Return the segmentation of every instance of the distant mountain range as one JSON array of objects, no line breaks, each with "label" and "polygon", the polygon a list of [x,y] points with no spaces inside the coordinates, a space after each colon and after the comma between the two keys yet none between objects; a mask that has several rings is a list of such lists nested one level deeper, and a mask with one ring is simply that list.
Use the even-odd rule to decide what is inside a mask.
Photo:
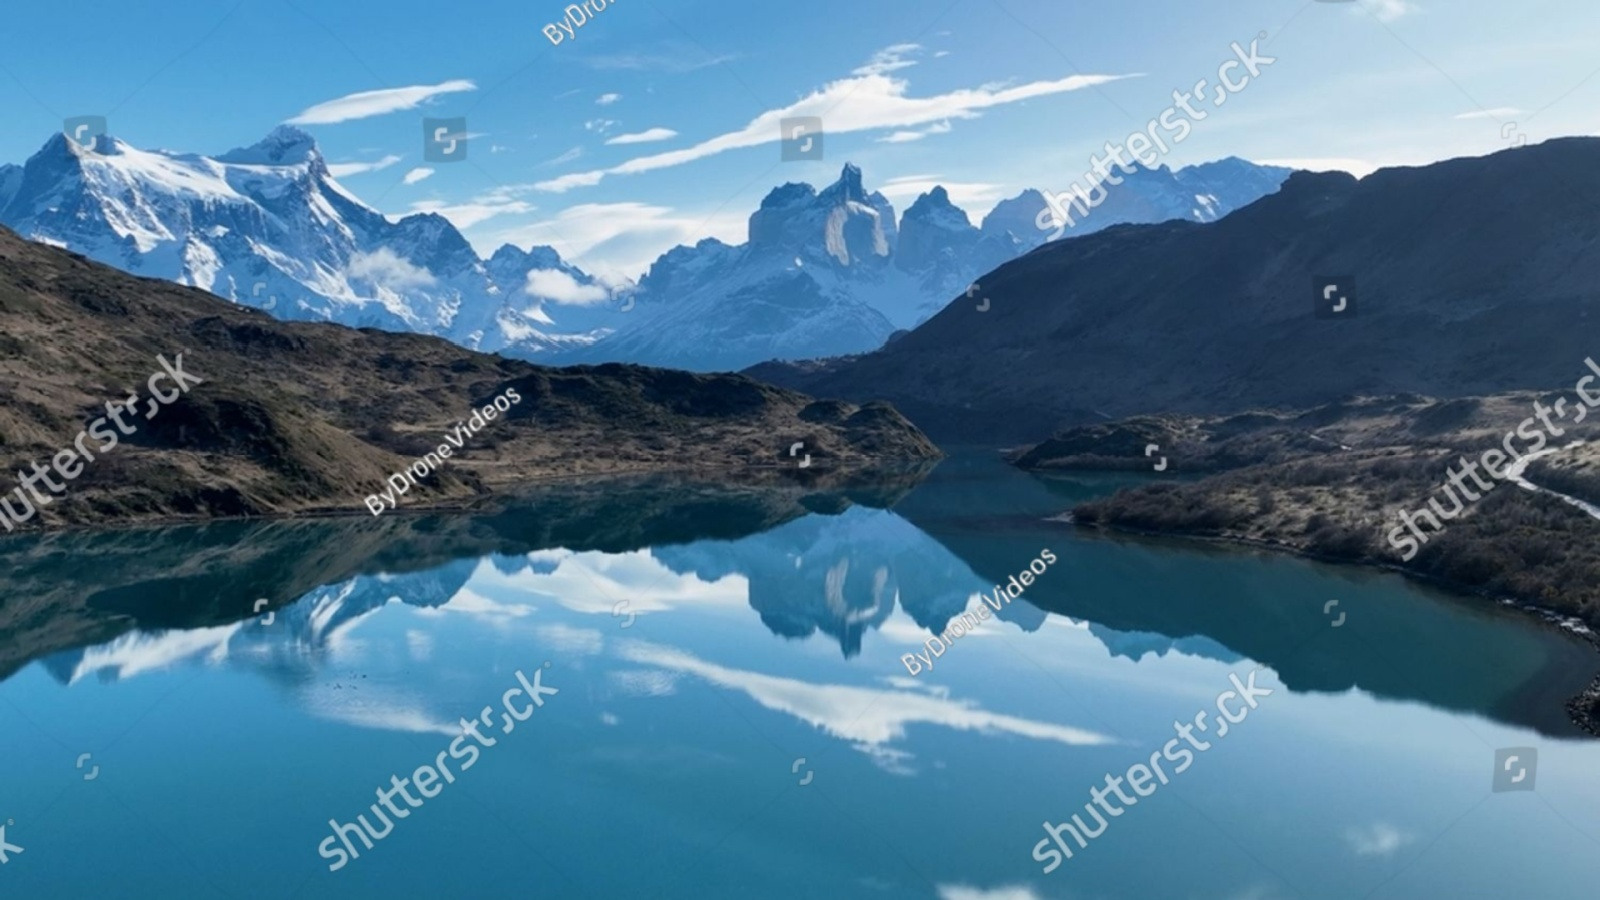
[{"label": "distant mountain range", "polygon": [[[1366,177],[1297,172],[1275,193],[1209,226],[1185,222],[1120,226],[1052,244],[1002,266],[982,279],[989,310],[954,303],[911,333],[864,357],[801,366],[762,365],[748,371],[763,380],[831,397],[887,399],[937,439],[1025,442],[1044,439],[1060,426],[1151,413],[1231,413],[1260,407],[1305,408],[1361,395],[1411,393],[1453,397],[1568,386],[1585,374],[1584,359],[1593,354],[1600,264],[1600,139],[1571,138],[1421,167],[1384,169]],[[1345,316],[1318,317],[1319,288],[1326,280],[1352,301]]]},{"label": "distant mountain range", "polygon": [[[1033,189],[1002,203],[977,227],[940,187],[920,196],[900,218],[882,193],[867,191],[860,169],[847,164],[838,182],[819,191],[802,183],[775,188],[750,219],[749,242],[734,247],[712,238],[664,253],[635,286],[618,293],[567,262],[551,247],[503,247],[484,260],[447,219],[431,212],[390,220],[337,183],[311,136],[285,125],[257,144],[214,157],[137,149],[108,135],[86,148],[58,133],[23,166],[0,166],[0,221],[27,238],[56,245],[136,274],[198,287],[284,319],[321,321],[441,336],[469,348],[553,364],[620,361],[704,371],[739,369],[768,359],[806,359],[866,352],[928,319],[990,270],[1036,247],[1050,235],[1036,225],[1045,199]],[[1069,234],[1086,234],[1118,223],[1181,219],[1208,223],[1277,189],[1290,171],[1231,159],[1185,169],[1138,169]]]}]

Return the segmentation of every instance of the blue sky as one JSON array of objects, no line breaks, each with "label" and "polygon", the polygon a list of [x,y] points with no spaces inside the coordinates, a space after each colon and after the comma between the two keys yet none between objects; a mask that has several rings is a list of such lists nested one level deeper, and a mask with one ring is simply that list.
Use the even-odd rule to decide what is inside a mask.
[{"label": "blue sky", "polygon": [[[1513,5],[1485,0],[1157,0],[1118,7],[1047,0],[816,0],[803,4],[739,3],[728,0],[617,0],[557,46],[541,32],[564,11],[557,0],[339,0],[331,5],[300,0],[87,0],[8,8],[9,46],[0,61],[0,100],[10,125],[0,136],[0,161],[22,162],[72,115],[107,115],[112,133],[137,146],[213,154],[255,142],[279,123],[302,118],[349,190],[390,215],[436,209],[451,217],[486,254],[503,242],[550,244],[585,267],[614,277],[634,276],[669,246],[710,236],[741,243],[747,218],[770,188],[788,181],[831,182],[850,160],[903,211],[915,196],[938,182],[977,220],[999,200],[1028,187],[1066,189],[1108,139],[1119,142],[1173,105],[1172,92],[1207,77],[1264,31],[1261,53],[1277,59],[1160,160],[1175,167],[1227,156],[1354,171],[1504,150],[1516,140],[1598,133],[1600,10],[1592,0],[1539,0]],[[821,161],[781,162],[777,129],[762,123],[789,108],[825,109],[826,155]],[[422,117],[466,116],[472,136],[466,162],[428,165],[422,158]]]}]

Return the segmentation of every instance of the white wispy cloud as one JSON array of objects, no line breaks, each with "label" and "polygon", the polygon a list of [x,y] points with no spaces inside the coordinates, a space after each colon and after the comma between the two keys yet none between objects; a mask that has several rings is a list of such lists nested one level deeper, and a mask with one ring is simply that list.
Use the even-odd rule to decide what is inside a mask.
[{"label": "white wispy cloud", "polygon": [[914,61],[908,60],[908,56],[922,49],[920,44],[904,43],[888,47],[875,53],[866,65],[853,70],[852,74],[858,76],[880,75],[917,65]]},{"label": "white wispy cloud", "polygon": [[1384,822],[1377,822],[1365,827],[1353,827],[1346,832],[1345,838],[1352,851],[1358,856],[1392,856],[1405,846],[1415,840],[1415,836],[1401,830],[1395,826]]},{"label": "white wispy cloud", "polygon": [[1523,110],[1512,107],[1499,107],[1483,110],[1477,110],[1455,115],[1453,118],[1457,120],[1502,119],[1521,115]]},{"label": "white wispy cloud", "polygon": [[956,731],[1012,735],[1077,747],[1117,744],[1111,736],[1084,729],[988,711],[974,701],[939,698],[919,693],[885,690],[842,684],[821,684],[718,665],[676,648],[642,642],[630,642],[618,652],[621,659],[678,674],[695,676],[715,685],[742,692],[767,709],[789,714],[864,753],[891,772],[910,774],[906,766],[912,753],[892,745],[907,738],[909,726],[937,725]]},{"label": "white wispy cloud", "polygon": [[1363,178],[1381,167],[1379,163],[1357,158],[1347,158],[1298,157],[1294,158],[1263,159],[1256,161],[1262,165],[1281,166],[1314,172],[1341,171]]},{"label": "white wispy cloud", "polygon": [[622,134],[607,140],[606,145],[622,145],[654,142],[668,140],[679,135],[677,131],[662,127],[655,127],[642,132]]},{"label": "white wispy cloud", "polygon": [[952,131],[952,124],[947,122],[937,123],[923,130],[903,130],[894,132],[889,135],[878,140],[883,143],[903,143],[917,141],[931,135],[948,133]]},{"label": "white wispy cloud", "polygon": [[475,196],[465,201],[452,203],[435,200],[418,201],[411,204],[410,209],[412,213],[437,213],[448,219],[459,229],[466,229],[499,216],[530,213],[538,207],[519,198],[520,194],[528,188],[516,186],[504,186]]},{"label": "white wispy cloud", "polygon": [[621,95],[617,93],[606,93],[599,96],[595,102],[600,106],[610,105],[617,102],[621,99]]},{"label": "white wispy cloud", "polygon": [[581,146],[574,146],[558,156],[548,161],[546,165],[559,165],[574,161],[583,156],[583,150]]},{"label": "white wispy cloud", "polygon": [[665,47],[666,52],[650,54],[630,53],[592,55],[584,58],[583,63],[591,68],[606,71],[658,71],[674,74],[682,74],[733,61],[739,57],[732,55],[707,56],[703,49],[681,42],[669,43]]},{"label": "white wispy cloud", "polygon": [[939,900],[1040,900],[1039,896],[1031,887],[1024,885],[1008,886],[990,889],[985,889],[959,884],[941,884],[937,886]]},{"label": "white wispy cloud", "polygon": [[974,216],[979,210],[993,206],[1005,197],[1006,188],[1002,184],[974,182],[960,182],[945,180],[934,175],[919,174],[892,178],[878,188],[897,208],[903,209],[920,196],[940,185],[945,188],[953,203]]},{"label": "white wispy cloud", "polygon": [[413,109],[432,98],[444,94],[477,90],[475,83],[469,80],[454,80],[435,85],[418,85],[353,93],[336,99],[313,105],[287,121],[288,124],[333,124]]},{"label": "white wispy cloud", "polygon": [[745,240],[749,214],[727,209],[710,215],[696,214],[664,206],[635,202],[601,204],[579,204],[563,210],[555,217],[471,235],[475,244],[488,249],[507,243],[522,245],[559,242],[565,258],[594,275],[618,283],[637,277],[664,251],[679,244],[692,244],[711,236],[734,244]]},{"label": "white wispy cloud", "polygon": [[688,148],[635,158],[612,168],[575,173],[538,183],[537,189],[556,193],[600,183],[607,176],[643,173],[678,166],[734,150],[774,143],[781,140],[781,120],[792,117],[815,116],[824,118],[826,132],[836,134],[889,129],[909,129],[949,120],[977,118],[987,109],[1041,97],[1070,92],[1134,76],[1128,75],[1075,75],[1051,81],[1039,81],[1008,87],[988,85],[926,97],[908,97],[909,83],[886,73],[906,66],[903,52],[886,56],[885,50],[851,76],[831,83],[792,104],[763,113],[740,129],[717,136]]},{"label": "white wispy cloud", "polygon": [[381,287],[396,291],[433,285],[437,281],[432,274],[400,257],[390,248],[382,247],[372,253],[358,253],[351,257],[347,272],[353,277],[365,279]]},{"label": "white wispy cloud", "polygon": [[561,270],[533,270],[527,273],[525,292],[534,297],[569,304],[590,304],[606,301],[610,295],[602,286],[581,284],[570,274]]},{"label": "white wispy cloud", "polygon": [[1381,21],[1386,23],[1394,21],[1406,15],[1417,11],[1419,7],[1407,0],[1365,0],[1365,4],[1370,12]]},{"label": "white wispy cloud", "polygon": [[437,171],[430,167],[416,167],[407,172],[402,181],[408,185],[416,184],[430,177]]},{"label": "white wispy cloud", "polygon": [[328,165],[329,173],[336,178],[342,178],[364,173],[379,171],[391,167],[400,161],[402,157],[395,155],[387,155],[378,160],[370,162],[342,163],[333,163]]}]

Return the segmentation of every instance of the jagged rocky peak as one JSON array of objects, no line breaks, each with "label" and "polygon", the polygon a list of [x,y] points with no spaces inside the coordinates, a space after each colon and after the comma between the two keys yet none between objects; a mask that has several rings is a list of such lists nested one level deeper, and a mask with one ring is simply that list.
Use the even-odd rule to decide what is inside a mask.
[{"label": "jagged rocky peak", "polygon": [[973,227],[966,212],[953,204],[944,186],[935,186],[932,190],[920,196],[908,209],[904,217],[907,222],[918,221],[954,230],[968,229]]},{"label": "jagged rocky peak", "polygon": [[831,203],[852,202],[867,203],[868,197],[864,187],[862,170],[854,164],[848,163],[843,168],[839,180],[820,194],[823,199]]},{"label": "jagged rocky peak", "polygon": [[1025,246],[1030,247],[1038,244],[1043,237],[1037,223],[1040,212],[1046,209],[1048,205],[1042,193],[1035,189],[1027,189],[1016,197],[1003,200],[982,220],[981,229],[985,235],[1002,239],[1008,234]]},{"label": "jagged rocky peak", "polygon": [[280,125],[254,145],[233,150],[216,157],[217,161],[230,164],[249,165],[295,165],[321,159],[320,151],[313,137],[301,129],[287,125]]},{"label": "jagged rocky peak", "polygon": [[679,245],[658,258],[639,282],[642,292],[667,296],[676,291],[687,291],[702,278],[713,277],[729,269],[740,256],[741,250],[714,238],[704,238],[692,247]]},{"label": "jagged rocky peak", "polygon": [[750,247],[757,252],[775,252],[821,263],[829,261],[844,267],[874,260],[885,260],[892,254],[895,231],[893,208],[881,194],[866,192],[860,167],[846,164],[838,181],[818,193],[808,184],[787,184],[770,192],[750,221]]},{"label": "jagged rocky peak", "polygon": [[981,232],[972,225],[966,212],[953,204],[945,188],[938,186],[920,196],[907,210],[901,222],[896,260],[896,265],[905,271],[918,272],[943,263],[948,264],[961,260],[981,240]]},{"label": "jagged rocky peak", "polygon": [[496,251],[488,262],[492,270],[507,270],[515,268],[526,270],[533,269],[552,269],[559,268],[565,264],[558,251],[548,245],[535,245],[524,251],[513,244],[505,244]]}]

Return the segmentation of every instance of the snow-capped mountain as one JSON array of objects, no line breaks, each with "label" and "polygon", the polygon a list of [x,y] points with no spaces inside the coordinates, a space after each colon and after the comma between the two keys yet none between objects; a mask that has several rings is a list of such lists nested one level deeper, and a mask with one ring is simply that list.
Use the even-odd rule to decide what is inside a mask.
[{"label": "snow-capped mountain", "polygon": [[[988,272],[1043,243],[1051,234],[1037,223],[1047,204],[1040,191],[1031,190],[1000,204],[978,228],[940,186],[917,198],[897,223],[894,208],[880,192],[867,193],[860,168],[846,164],[838,182],[820,191],[807,184],[787,184],[772,191],[750,219],[748,244],[734,247],[713,239],[663,255],[637,286],[637,317],[622,320],[611,335],[566,356],[583,362],[624,361],[701,370],[738,369],[761,361],[847,355],[878,349],[896,330],[912,328],[934,315]],[[1210,222],[1277,189],[1291,171],[1233,159],[1184,169],[1138,169],[1071,233],[1076,235],[1123,222],[1157,222],[1175,218]]]},{"label": "snow-capped mountain", "polygon": [[0,168],[0,221],[27,238],[61,246],[132,273],[194,286],[291,320],[317,320],[439,335],[482,350],[528,351],[597,339],[604,332],[555,329],[539,298],[524,293],[531,272],[548,270],[603,298],[606,292],[547,247],[524,252],[508,247],[486,264],[449,220],[436,214],[418,214],[391,221],[337,184],[310,135],[282,126],[258,144],[213,157],[140,150],[108,135],[88,147],[57,133],[25,165]]},{"label": "snow-capped mountain", "polygon": [[[1136,164],[1131,171],[1112,170],[1123,183],[1103,185],[1107,193],[1102,204],[1084,211],[1082,204],[1072,212],[1073,221],[1062,237],[1081,236],[1120,224],[1152,224],[1178,219],[1209,223],[1278,190],[1293,170],[1283,167],[1259,165],[1234,157],[1175,170],[1163,165],[1155,169]],[[1055,228],[1040,229],[1040,213],[1048,208],[1046,198],[1038,191],[1029,191],[999,205],[983,223],[986,234],[1006,229],[1020,236],[1019,227],[1028,233],[1024,240],[1029,250],[1050,238]],[[1063,188],[1061,203],[1071,202],[1071,184]]]},{"label": "snow-capped mountain", "polygon": [[859,168],[846,166],[839,181],[818,193],[811,185],[789,183],[772,191],[749,220],[749,242],[736,248],[712,239],[670,251],[654,263],[633,294],[637,310],[605,340],[575,354],[581,361],[624,361],[700,370],[738,369],[768,358],[792,359],[860,353],[878,347],[901,322],[913,319],[908,309],[918,301],[914,283],[891,264],[897,232],[893,207],[880,193],[866,193]]},{"label": "snow-capped mountain", "polygon": [[[503,247],[485,260],[445,217],[428,212],[391,220],[337,184],[311,136],[285,125],[257,144],[214,157],[137,149],[108,135],[86,147],[58,133],[23,166],[0,166],[0,221],[30,239],[55,244],[132,273],[192,285],[283,318],[434,334],[475,349],[556,364],[621,361],[706,371],[741,369],[762,361],[846,355],[877,349],[896,330],[912,328],[936,313],[986,273],[1043,242],[1050,235],[1036,224],[1046,199],[1032,189],[998,205],[978,228],[940,186],[916,199],[901,218],[882,193],[866,191],[861,170],[846,164],[838,182],[819,191],[804,183],[773,189],[749,220],[748,242],[734,247],[712,238],[662,254],[621,305],[610,290],[547,247]],[[1076,235],[1122,222],[1211,221],[1276,190],[1290,171],[1231,159],[1185,169],[1139,169],[1071,233]]]}]

